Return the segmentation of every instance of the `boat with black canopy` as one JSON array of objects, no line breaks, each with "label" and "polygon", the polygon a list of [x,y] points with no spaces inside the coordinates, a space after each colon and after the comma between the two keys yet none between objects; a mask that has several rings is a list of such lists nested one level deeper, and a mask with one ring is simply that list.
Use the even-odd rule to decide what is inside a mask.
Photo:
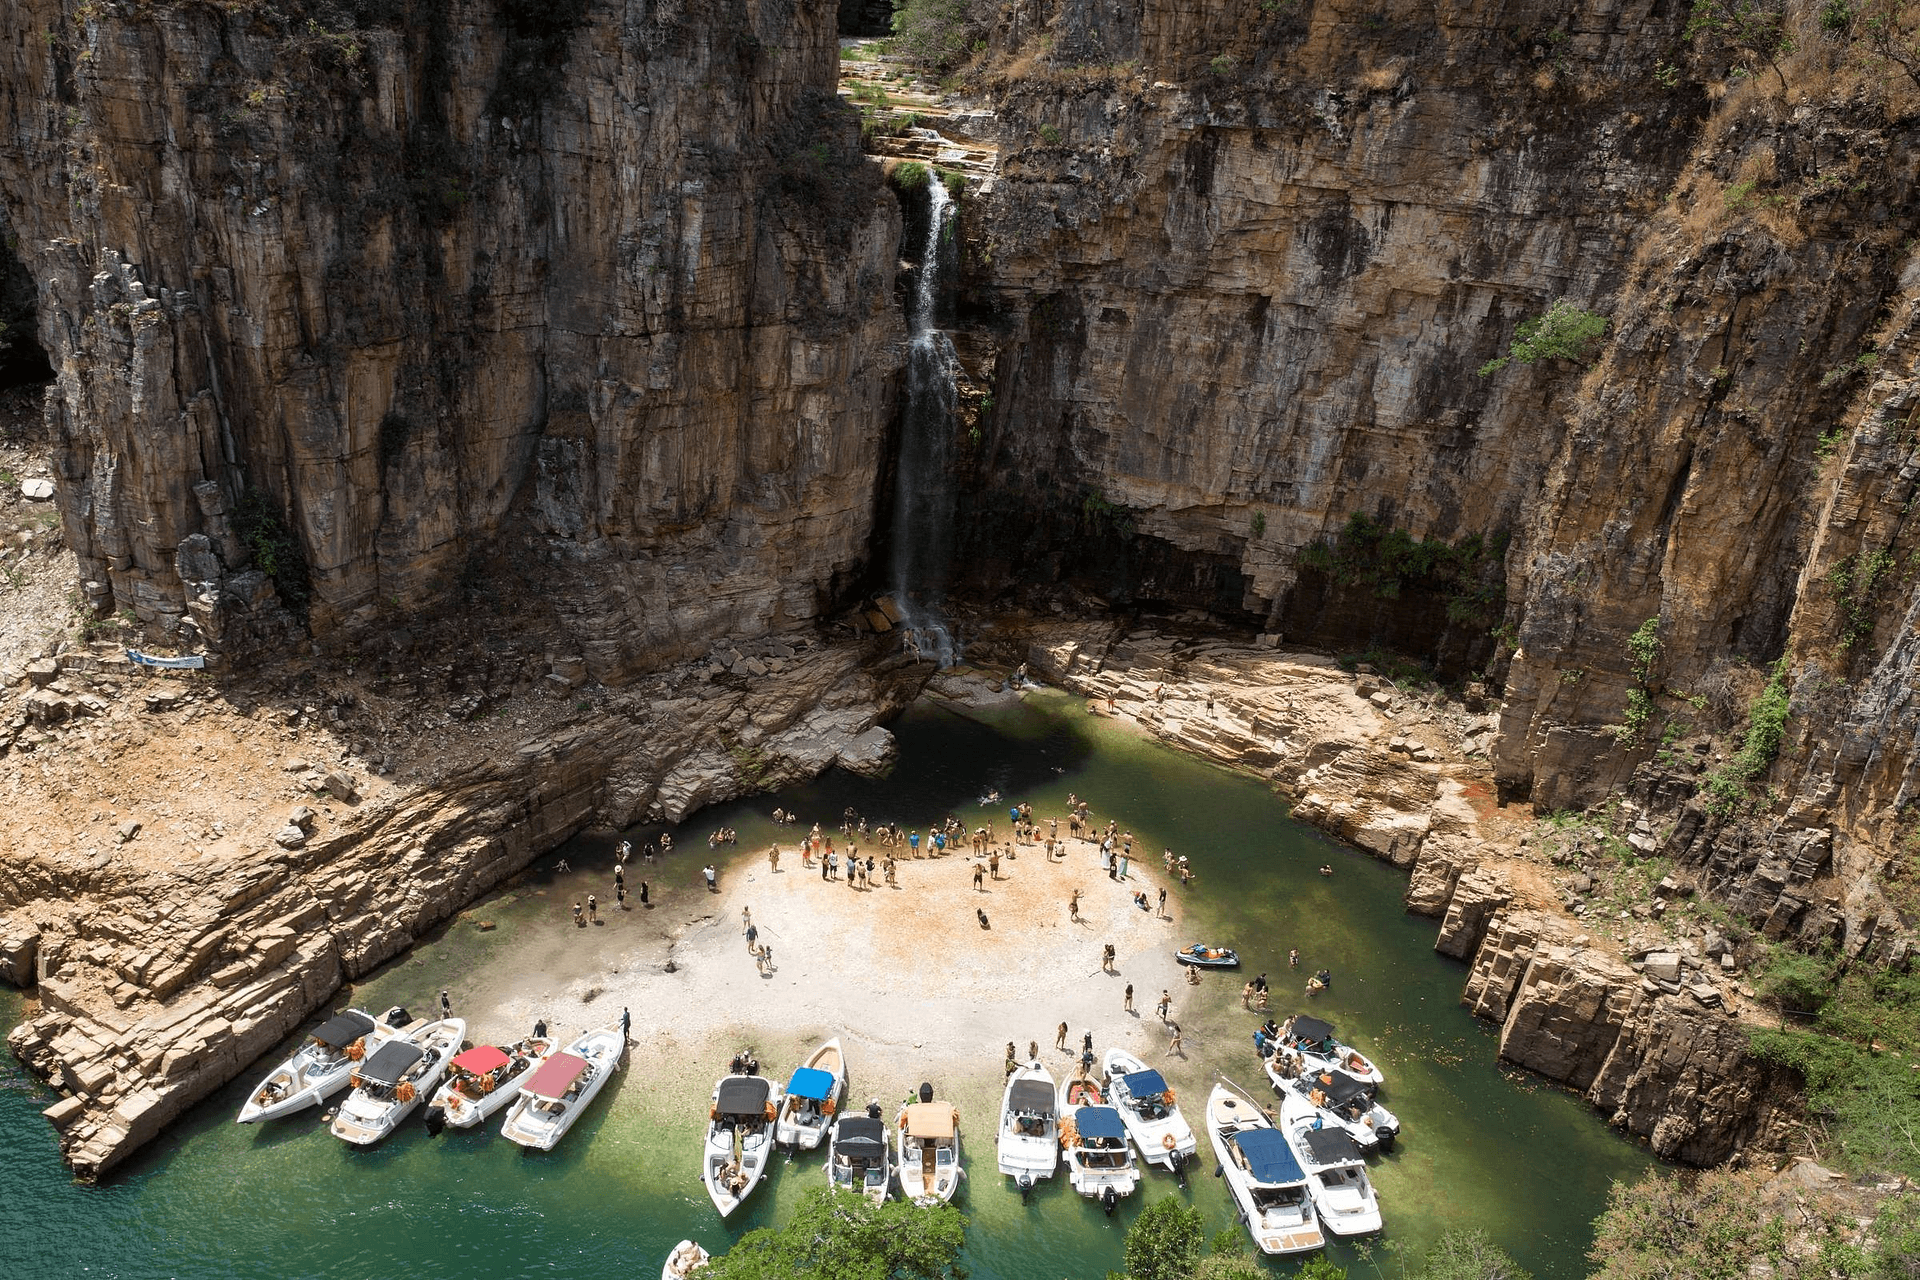
[{"label": "boat with black canopy", "polygon": [[624,1029],[617,1025],[584,1032],[562,1052],[554,1053],[523,1082],[501,1128],[503,1137],[533,1150],[551,1150],[579,1118],[617,1070],[627,1041]]},{"label": "boat with black canopy", "polygon": [[250,1094],[236,1120],[242,1124],[270,1121],[319,1104],[336,1092],[348,1086],[355,1067],[397,1031],[387,1018],[408,1021],[404,1010],[396,1007],[378,1019],[356,1009],[336,1014],[310,1033],[297,1051],[270,1072]]},{"label": "boat with black canopy", "polygon": [[1110,1214],[1117,1201],[1131,1194],[1139,1184],[1139,1173],[1128,1144],[1125,1127],[1118,1111],[1110,1106],[1080,1106],[1069,1115],[1063,1115],[1060,1122],[1060,1138],[1070,1184],[1081,1195],[1098,1200]]},{"label": "boat with black canopy", "polygon": [[840,1042],[836,1037],[816,1049],[803,1066],[797,1069],[785,1089],[776,1120],[775,1139],[777,1143],[802,1150],[813,1150],[819,1146],[838,1107],[845,1088],[846,1070]]},{"label": "boat with black canopy", "polygon": [[1148,1068],[1138,1057],[1120,1049],[1109,1049],[1103,1057],[1103,1070],[1108,1086],[1107,1100],[1115,1107],[1146,1164],[1158,1164],[1177,1174],[1197,1151],[1197,1139],[1178,1107],[1176,1093],[1159,1072]]},{"label": "boat with black canopy", "polygon": [[1392,1149],[1401,1130],[1397,1117],[1377,1100],[1374,1086],[1338,1070],[1305,1071],[1295,1077],[1287,1074],[1294,1066],[1282,1053],[1266,1060],[1264,1068],[1276,1091],[1295,1094],[1313,1105],[1326,1123],[1346,1131],[1365,1153]]},{"label": "boat with black canopy", "polygon": [[840,1116],[832,1126],[827,1173],[830,1187],[860,1195],[878,1205],[888,1198],[891,1180],[889,1144],[884,1121],[876,1114]]},{"label": "boat with black canopy", "polygon": [[1377,1195],[1366,1172],[1364,1154],[1345,1130],[1324,1124],[1312,1104],[1290,1092],[1282,1097],[1280,1125],[1307,1177],[1309,1190],[1324,1229],[1338,1236],[1356,1236],[1380,1231],[1383,1223]]},{"label": "boat with black canopy", "polygon": [[720,1079],[712,1095],[701,1176],[714,1206],[723,1217],[731,1214],[753,1190],[764,1173],[772,1147],[779,1086],[758,1075],[733,1074]]},{"label": "boat with black canopy", "polygon": [[355,1089],[341,1105],[332,1122],[331,1133],[352,1145],[371,1145],[389,1135],[409,1113],[426,1101],[464,1041],[466,1025],[463,1019],[451,1018],[421,1024],[386,1042],[368,1056],[350,1078]]},{"label": "boat with black canopy", "polygon": [[997,1168],[1000,1173],[1012,1178],[1024,1193],[1037,1181],[1054,1176],[1059,1158],[1055,1080],[1037,1060],[1010,1073],[1004,1086],[997,1145]]},{"label": "boat with black canopy", "polygon": [[1333,1025],[1325,1020],[1298,1013],[1279,1026],[1270,1023],[1254,1033],[1256,1047],[1264,1057],[1279,1051],[1289,1051],[1300,1055],[1304,1069],[1310,1071],[1339,1070],[1379,1089],[1384,1083],[1384,1078],[1376,1063],[1351,1046],[1338,1040]]},{"label": "boat with black canopy", "polygon": [[1216,1085],[1208,1097],[1206,1119],[1212,1148],[1238,1214],[1259,1250],[1268,1255],[1299,1254],[1324,1247],[1325,1239],[1317,1218],[1305,1175],[1286,1138],[1251,1100],[1224,1085]]}]

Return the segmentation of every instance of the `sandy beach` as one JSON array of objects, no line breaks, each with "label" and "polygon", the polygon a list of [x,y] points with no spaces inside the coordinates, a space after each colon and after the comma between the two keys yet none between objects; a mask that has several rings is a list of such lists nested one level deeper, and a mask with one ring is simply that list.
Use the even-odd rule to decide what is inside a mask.
[{"label": "sandy beach", "polygon": [[[1043,845],[1023,846],[976,890],[972,870],[985,860],[957,855],[899,859],[895,884],[856,888],[803,866],[797,842],[808,828],[795,827],[773,871],[764,846],[730,857],[712,894],[699,883],[706,850],[681,849],[650,868],[635,858],[626,871],[630,891],[648,879],[655,905],[622,911],[612,906],[612,863],[574,868],[548,889],[530,891],[540,902],[537,921],[448,985],[475,1041],[508,1041],[542,1017],[561,1035],[616,1020],[623,1005],[633,1011],[631,1066],[660,1084],[647,1092],[680,1108],[710,1087],[736,1049],[753,1046],[768,1074],[782,1078],[812,1045],[837,1034],[846,1046],[856,1099],[897,1099],[923,1079],[961,1099],[998,1085],[1006,1042],[1039,1043],[1042,1061],[1058,1072],[1068,1070],[1089,1030],[1099,1051],[1118,1045],[1178,1072],[1182,1059],[1165,1057],[1169,1035],[1154,1011],[1162,989],[1172,992],[1174,1020],[1201,992],[1217,1007],[1244,978],[1211,975],[1192,987],[1171,952],[1183,943],[1177,886],[1170,886],[1166,916],[1138,908],[1131,895],[1143,890],[1153,904],[1164,882],[1156,851],[1151,872],[1132,861],[1126,881],[1108,879],[1093,841],[1071,840],[1064,855],[1049,860]],[[773,971],[759,972],[745,942],[742,909],[751,911],[760,944],[772,947]],[[569,907],[590,891],[599,894],[601,923],[576,928]],[[993,1116],[975,1115],[968,1126],[979,1137],[992,1132]],[[1069,1053],[1054,1047],[1060,1022],[1069,1024]],[[1102,948],[1111,943],[1117,955],[1111,972],[1101,971]],[[1068,901],[1080,889],[1079,920],[1069,920]],[[1123,1008],[1127,984],[1134,986],[1134,1010]]]}]

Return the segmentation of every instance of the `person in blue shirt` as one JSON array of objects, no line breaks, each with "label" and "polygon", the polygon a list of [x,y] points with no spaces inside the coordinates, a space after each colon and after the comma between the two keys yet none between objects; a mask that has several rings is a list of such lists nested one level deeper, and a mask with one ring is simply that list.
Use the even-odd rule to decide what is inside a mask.
[{"label": "person in blue shirt", "polygon": [[1020,809],[1016,806],[1009,808],[1009,817],[1010,823],[1017,825],[1020,819]]},{"label": "person in blue shirt", "polygon": [[936,852],[943,852],[946,846],[946,842],[944,834],[935,831],[932,838],[932,842]]},{"label": "person in blue shirt", "polygon": [[914,856],[918,857],[918,851],[920,844],[920,837],[919,832],[915,831],[909,834],[909,844]]}]

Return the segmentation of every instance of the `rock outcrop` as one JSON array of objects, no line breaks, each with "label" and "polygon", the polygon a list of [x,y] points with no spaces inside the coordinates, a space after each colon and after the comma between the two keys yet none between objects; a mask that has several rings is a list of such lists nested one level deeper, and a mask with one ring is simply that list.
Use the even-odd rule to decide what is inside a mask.
[{"label": "rock outcrop", "polygon": [[[107,703],[97,740],[126,735],[176,744],[164,757],[227,755],[234,772],[219,789],[255,798],[277,785],[314,799],[280,808],[245,802],[224,819],[150,799],[161,824],[118,853],[94,843],[86,812],[60,813],[75,835],[9,833],[9,874],[0,881],[0,976],[34,985],[38,1007],[10,1036],[13,1052],[64,1095],[48,1112],[70,1163],[85,1178],[104,1172],[310,1017],[342,985],[402,953],[420,934],[585,828],[620,828],[649,817],[675,822],[702,805],[809,777],[840,760],[869,769],[890,753],[890,735],[876,724],[915,696],[926,669],[858,647],[790,637],[782,672],[751,680],[713,677],[706,662],[661,673],[616,691],[599,690],[576,711],[538,693],[504,708],[537,730],[499,736],[482,720],[440,729],[435,768],[393,780],[276,756],[299,741],[271,726],[302,722],[301,711],[232,715],[216,701],[174,696],[156,712],[118,678],[93,677]],[[53,787],[76,765],[56,734],[26,756]],[[157,777],[154,786],[186,795],[204,790],[200,779]],[[114,804],[136,804],[134,785],[121,781]],[[36,794],[29,806],[50,817],[58,805]],[[101,805],[99,792],[80,791],[78,805]]]}]

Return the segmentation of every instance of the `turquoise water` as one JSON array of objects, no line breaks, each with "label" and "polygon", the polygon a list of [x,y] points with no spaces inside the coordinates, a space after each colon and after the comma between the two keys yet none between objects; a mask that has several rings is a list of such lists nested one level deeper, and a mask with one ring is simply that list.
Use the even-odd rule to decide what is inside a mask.
[{"label": "turquoise water", "polygon": [[[763,849],[774,830],[763,815],[780,803],[831,826],[844,806],[921,825],[949,810],[964,813],[986,789],[1059,813],[1070,790],[1133,830],[1144,852],[1170,846],[1191,856],[1200,878],[1185,893],[1188,930],[1239,947],[1246,972],[1273,976],[1278,1015],[1294,1006],[1295,979],[1324,964],[1334,969],[1335,989],[1314,1007],[1382,1061],[1404,1136],[1397,1151],[1373,1164],[1389,1229],[1369,1254],[1336,1243],[1329,1254],[1361,1276],[1399,1274],[1388,1246],[1417,1252],[1449,1226],[1481,1226],[1544,1280],[1583,1276],[1591,1229],[1611,1179],[1635,1176],[1651,1163],[1576,1098],[1495,1064],[1495,1037],[1457,1004],[1465,967],[1433,954],[1434,922],[1403,913],[1404,874],[1291,822],[1263,783],[1211,767],[1086,716],[1074,701],[1052,696],[1029,704],[963,714],[922,703],[897,724],[902,762],[884,781],[831,774],[807,786],[698,814],[675,836],[688,857],[715,825],[737,826],[743,849]],[[817,1155],[777,1169],[735,1221],[721,1225],[696,1181],[693,1135],[706,1098],[650,1096],[635,1073],[622,1073],[556,1152],[530,1157],[489,1131],[428,1138],[414,1126],[369,1152],[329,1138],[314,1113],[259,1130],[232,1125],[246,1080],[210,1098],[101,1187],[70,1182],[39,1109],[52,1099],[0,1053],[0,1232],[7,1275],[124,1277],[387,1276],[404,1274],[652,1277],[670,1245],[689,1234],[715,1248],[753,1227],[778,1223],[802,1191],[823,1181]],[[970,1178],[959,1199],[971,1219],[967,1263],[981,1280],[1097,1279],[1120,1264],[1124,1225],[1147,1197],[1136,1196],[1109,1221],[1056,1177],[1024,1204],[992,1171],[991,1123],[998,1080],[984,1077],[955,1090],[968,1121]],[[1261,1084],[1235,979],[1209,986],[1213,1008],[1185,1019],[1189,1062],[1167,1067],[1192,1116],[1216,1072],[1247,1087]],[[362,998],[438,989],[439,975],[474,963],[476,946],[511,947],[528,886],[555,882],[545,869],[482,911],[502,921],[496,934],[452,930],[368,983]],[[1233,1222],[1210,1157],[1185,1193],[1217,1229]],[[0,1026],[19,1018],[20,997],[0,993]],[[1149,1198],[1176,1190],[1156,1171],[1145,1182]],[[580,862],[606,846],[583,841],[565,852]],[[1287,948],[1302,950],[1301,974],[1287,972]]]}]

